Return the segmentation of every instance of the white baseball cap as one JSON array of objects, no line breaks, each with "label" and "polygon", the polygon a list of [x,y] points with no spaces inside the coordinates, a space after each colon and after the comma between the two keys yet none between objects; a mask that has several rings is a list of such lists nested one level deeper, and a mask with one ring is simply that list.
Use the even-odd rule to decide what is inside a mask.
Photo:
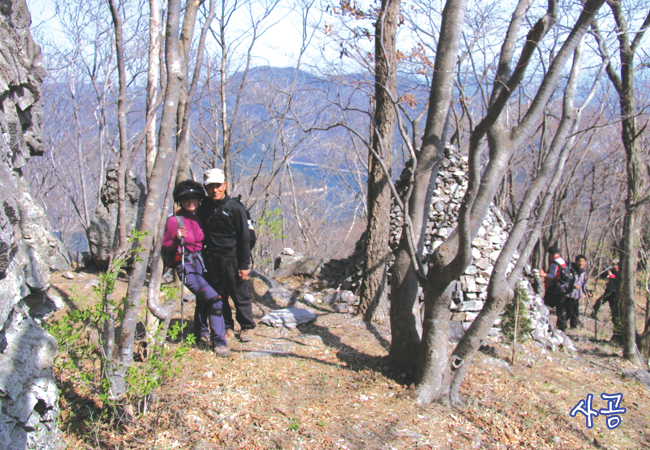
[{"label": "white baseball cap", "polygon": [[215,184],[220,184],[225,182],[225,175],[222,169],[217,168],[213,168],[205,171],[203,178],[203,184],[206,185],[217,183]]}]

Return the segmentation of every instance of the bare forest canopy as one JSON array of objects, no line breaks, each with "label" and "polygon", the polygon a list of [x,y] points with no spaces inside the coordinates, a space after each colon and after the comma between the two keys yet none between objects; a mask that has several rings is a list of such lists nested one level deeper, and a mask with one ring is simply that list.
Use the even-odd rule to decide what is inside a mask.
[{"label": "bare forest canopy", "polygon": [[[362,151],[348,155],[350,138],[343,128],[324,130],[303,130],[310,124],[328,126],[341,120],[363,128],[363,118],[353,111],[342,114],[333,97],[344,97],[350,108],[360,110],[369,104],[368,77],[349,76],[345,86],[336,86],[332,81],[288,68],[252,68],[245,76],[238,73],[228,80],[227,110],[238,108],[239,121],[231,126],[230,151],[233,156],[230,174],[231,194],[241,194],[256,219],[261,213],[262,195],[267,195],[267,184],[274,184],[271,201],[264,207],[270,210],[279,209],[284,225],[285,244],[303,250],[320,246],[329,256],[346,254],[336,249],[328,251],[329,243],[318,242],[319,237],[308,238],[306,243],[295,242],[295,218],[311,224],[311,234],[346,235],[354,223],[360,223],[363,217],[363,200],[366,177]],[[83,80],[73,86],[51,76],[44,82],[46,154],[30,166],[30,180],[33,191],[47,207],[50,219],[71,251],[86,250],[84,231],[99,200],[99,194],[108,167],[116,163],[118,134],[115,101],[99,107],[95,89],[110,91],[111,86],[93,85]],[[191,107],[192,138],[190,144],[191,176],[200,182],[204,169],[223,165],[218,149],[223,145],[223,134],[219,129],[215,140],[215,100],[207,84]],[[127,91],[132,103],[127,113],[128,133],[134,137],[145,126],[145,87],[132,87]],[[144,185],[146,174],[144,154],[135,154],[131,171]],[[277,116],[286,103],[282,93],[293,90],[292,112],[283,118]],[[355,239],[348,239],[346,249],[353,248]],[[278,142],[279,127],[283,135]],[[354,230],[354,238],[358,237],[358,230]],[[299,204],[293,207],[294,198]]]},{"label": "bare forest canopy", "polygon": [[[350,252],[365,220],[365,194],[367,179],[367,151],[341,123],[361,131],[370,127],[366,110],[372,101],[372,74],[348,74],[344,76],[318,76],[291,68],[256,67],[244,74],[236,73],[227,82],[226,109],[239,108],[237,126],[232,125],[231,141],[233,157],[232,177],[237,195],[242,193],[255,218],[259,216],[261,186],[251,186],[260,172],[277,178],[273,200],[266,208],[279,208],[286,230],[281,244],[340,257]],[[33,192],[45,207],[51,222],[71,252],[87,251],[86,230],[98,201],[107,168],[116,163],[118,136],[114,87],[80,77],[70,80],[55,77],[55,71],[44,82],[44,129],[46,154],[30,159],[28,173]],[[597,136],[584,139],[586,152],[575,157],[563,187],[562,201],[554,212],[556,226],[549,232],[552,240],[566,231],[567,221],[578,231],[571,242],[574,253],[589,252],[586,244],[602,242],[609,228],[598,224],[611,223],[612,219],[620,216],[620,195],[623,188],[624,154],[616,136],[615,105],[610,99],[608,112],[602,103],[594,111]],[[190,145],[191,175],[199,181],[204,169],[222,164],[218,148],[224,144],[219,129],[216,143],[214,137],[216,98],[206,80],[203,89],[191,107],[192,139]],[[495,200],[510,221],[543,147],[545,136],[539,132],[516,159]],[[428,90],[424,75],[406,73],[400,77],[399,87],[406,111],[412,115],[426,105]],[[144,115],[146,86],[133,85],[128,91],[131,103],[128,113],[129,134],[135,138],[145,125]],[[397,178],[408,155],[395,132],[393,179]],[[142,183],[145,179],[144,154],[135,154],[132,171]],[[347,236],[353,227],[354,232],[343,247],[324,242],[317,235]],[[297,237],[296,218],[311,223],[311,238]],[[277,116],[287,100],[284,93],[292,89],[291,113],[285,117]],[[463,88],[463,95],[479,96],[481,85]],[[293,208],[288,196],[299,196],[300,206]],[[280,143],[276,142],[279,127],[284,132]],[[609,189],[601,190],[602,180],[608,180]],[[553,110],[548,110],[548,120],[553,121]],[[459,139],[462,129],[458,129],[454,138]],[[98,91],[105,96],[98,101]]]}]

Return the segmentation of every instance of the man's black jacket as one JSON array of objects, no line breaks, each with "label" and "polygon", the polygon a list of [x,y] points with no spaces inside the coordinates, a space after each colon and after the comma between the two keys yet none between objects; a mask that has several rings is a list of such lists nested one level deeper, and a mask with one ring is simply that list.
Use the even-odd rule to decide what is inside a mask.
[{"label": "man's black jacket", "polygon": [[228,209],[224,208],[231,198],[227,194],[222,200],[216,201],[209,199],[204,199],[197,212],[198,218],[205,235],[203,243],[206,250],[209,254],[215,254],[237,258],[238,264],[238,270],[248,270],[250,265],[250,241],[246,210],[242,204],[235,200],[231,201]]}]

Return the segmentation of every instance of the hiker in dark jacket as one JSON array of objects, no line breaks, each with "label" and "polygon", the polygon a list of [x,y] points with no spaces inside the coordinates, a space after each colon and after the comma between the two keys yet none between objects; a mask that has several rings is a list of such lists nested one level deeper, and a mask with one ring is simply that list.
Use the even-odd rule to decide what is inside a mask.
[{"label": "hiker in dark jacket", "polygon": [[574,329],[580,325],[579,314],[579,301],[583,293],[589,297],[590,295],[586,290],[587,275],[586,274],[586,257],[583,255],[577,255],[574,262],[571,265],[574,276],[574,289],[565,296],[565,301],[568,319],[570,324],[570,328]]},{"label": "hiker in dark jacket", "polygon": [[608,302],[610,306],[610,311],[612,308],[612,302],[616,301],[619,287],[619,260],[615,259],[612,263],[612,267],[608,268],[599,275],[599,278],[608,280],[607,281],[604,294],[598,299],[594,305],[591,317],[596,318],[599,310],[603,303]]},{"label": "hiker in dark jacket", "polygon": [[559,249],[556,245],[552,245],[547,249],[549,266],[546,272],[541,268],[539,272],[544,281],[545,292],[544,299],[544,303],[550,307],[556,307],[557,318],[556,327],[562,331],[566,331],[567,326],[566,309],[564,294],[558,294],[558,282],[562,268],[566,267],[567,264],[560,254]]},{"label": "hiker in dark jacket", "polygon": [[204,344],[211,343],[213,350],[217,356],[228,357],[230,353],[226,343],[224,321],[222,315],[222,300],[218,293],[206,280],[207,275],[201,254],[202,244],[204,234],[197,220],[196,212],[204,195],[202,184],[190,180],[186,180],[177,184],[173,193],[174,201],[180,204],[181,208],[176,215],[169,218],[166,225],[162,247],[163,251],[181,251],[181,238],[183,239],[185,254],[185,261],[184,265],[178,262],[175,267],[179,277],[184,280],[185,284],[196,297],[196,302],[194,318],[194,331],[197,341]]},{"label": "hiker in dark jacket", "polygon": [[236,319],[241,328],[240,341],[247,342],[253,339],[252,331],[256,326],[253,315],[251,296],[246,282],[250,269],[250,240],[248,218],[244,205],[227,195],[227,184],[224,172],[220,169],[214,168],[206,171],[204,175],[204,184],[209,197],[199,206],[198,215],[205,234],[203,255],[205,259],[210,281],[223,296],[223,312],[227,340],[234,336],[234,322],[228,298],[232,298],[236,311]]}]

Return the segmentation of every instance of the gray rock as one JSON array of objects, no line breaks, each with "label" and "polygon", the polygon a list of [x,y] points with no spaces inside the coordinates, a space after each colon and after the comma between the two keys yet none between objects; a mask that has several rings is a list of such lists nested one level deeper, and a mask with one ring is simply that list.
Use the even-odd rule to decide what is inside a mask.
[{"label": "gray rock", "polygon": [[302,276],[313,277],[319,275],[324,263],[324,259],[312,256],[303,256],[297,255],[291,256],[281,255],[276,259],[275,268],[271,275],[277,278],[282,278],[292,276]]},{"label": "gray rock", "polygon": [[334,302],[338,302],[345,303],[351,305],[358,304],[358,298],[353,292],[345,290],[346,291],[340,291],[339,293],[338,300]]},{"label": "gray rock", "polygon": [[484,302],[476,300],[477,301],[470,301],[462,302],[459,307],[459,311],[463,312],[464,311],[481,311],[484,305]]},{"label": "gray rock", "polygon": [[287,269],[287,268],[300,259],[303,258],[303,255],[294,252],[290,254],[286,254],[283,252],[275,258],[274,265],[274,276],[279,278],[292,275],[292,272],[288,272],[290,275],[282,275]]},{"label": "gray rock", "polygon": [[318,276],[322,267],[325,262],[323,258],[312,256],[306,256],[295,262],[292,266],[293,275],[300,276],[304,276],[311,277]]},{"label": "gray rock", "polygon": [[316,314],[310,310],[297,308],[289,308],[285,309],[275,310],[264,316],[261,320],[261,322],[269,326],[294,328],[298,325],[310,322],[316,319]]},{"label": "gray rock", "polygon": [[335,312],[342,313],[346,313],[353,314],[355,311],[354,307],[345,303],[336,303],[333,308]]},{"label": "gray rock", "polygon": [[565,348],[566,349],[570,351],[576,352],[577,350],[573,342],[569,337],[565,335],[563,340],[562,344]]},{"label": "gray rock", "polygon": [[635,379],[645,385],[647,389],[650,389],[650,372],[643,370],[639,369],[637,370],[630,370],[622,372],[621,375],[624,380]]},{"label": "gray rock", "polygon": [[[112,251],[118,211],[117,199],[117,165],[107,168],[106,181],[101,190],[101,202],[98,206],[91,221],[88,231],[89,247],[95,264],[106,269]],[[136,179],[135,175],[130,173],[127,180],[126,205],[127,229],[132,230],[138,227],[142,218],[146,196],[146,190],[144,185]]]},{"label": "gray rock", "polygon": [[249,277],[256,278],[260,280],[269,288],[275,288],[280,287],[279,283],[276,280],[261,273],[256,270],[251,270]]},{"label": "gray rock", "polygon": [[473,246],[479,249],[481,249],[485,248],[489,245],[488,241],[481,237],[476,237],[472,243]]},{"label": "gray rock", "polygon": [[315,298],[314,294],[306,293],[304,295],[303,293],[302,299],[306,302],[310,303],[311,304],[316,304],[320,302]]},{"label": "gray rock", "polygon": [[266,303],[274,303],[282,308],[292,305],[297,301],[296,297],[289,291],[281,287],[276,287],[268,290],[262,297],[262,301]]}]

